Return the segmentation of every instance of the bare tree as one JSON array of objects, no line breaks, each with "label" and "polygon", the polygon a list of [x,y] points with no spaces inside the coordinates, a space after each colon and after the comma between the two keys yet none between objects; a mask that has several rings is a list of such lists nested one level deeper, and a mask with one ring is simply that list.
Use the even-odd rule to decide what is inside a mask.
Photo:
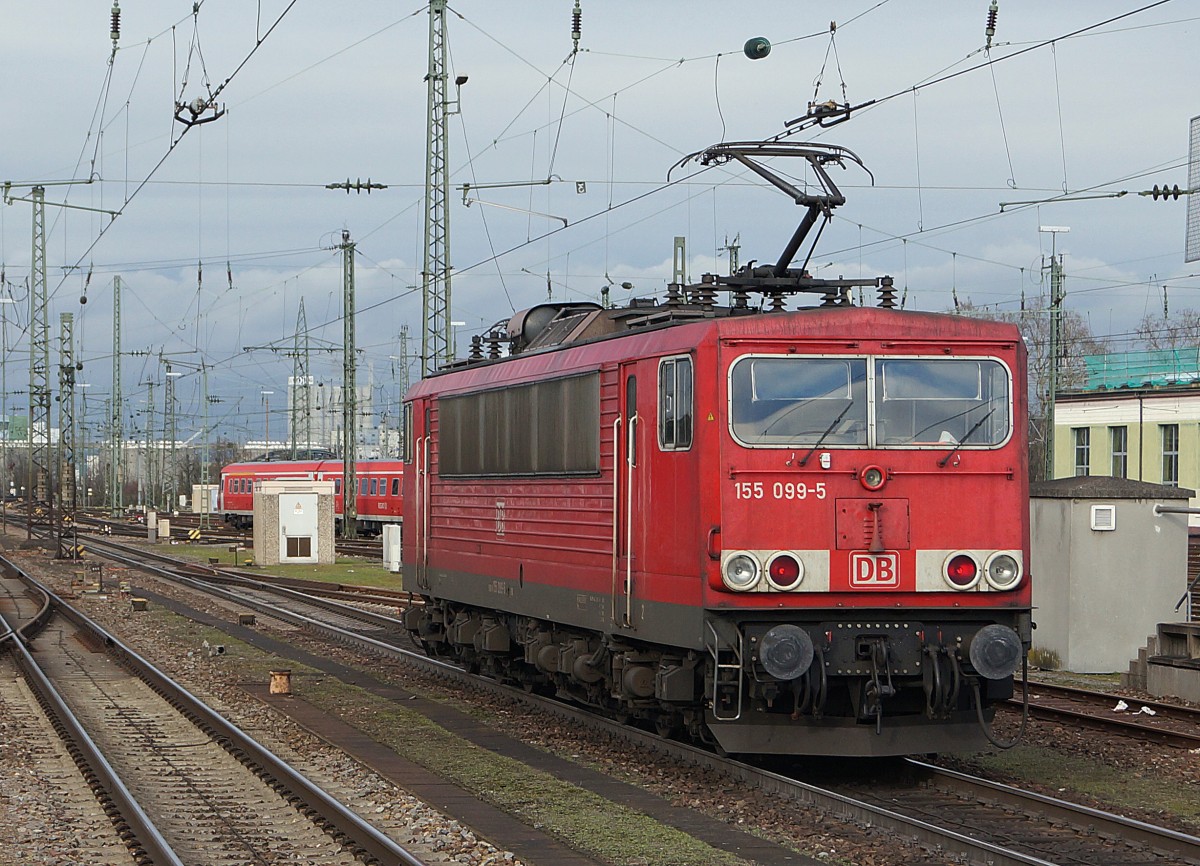
[{"label": "bare tree", "polygon": [[1183,348],[1194,348],[1200,346],[1200,310],[1187,308],[1173,312],[1168,316],[1153,313],[1145,315],[1137,327],[1137,339],[1149,350],[1171,350]]},{"label": "bare tree", "polygon": [[[1050,374],[1050,311],[1046,308],[1016,311],[997,311],[978,308],[968,301],[960,304],[956,312],[963,315],[1009,322],[1017,326],[1026,345],[1028,355],[1027,378],[1029,413],[1029,451],[1031,479],[1041,479],[1044,473],[1049,413],[1048,397]],[[1075,311],[1061,311],[1056,388],[1066,390],[1084,387],[1087,382],[1086,355],[1106,354],[1109,350],[1107,342],[1093,334],[1085,318]]]}]

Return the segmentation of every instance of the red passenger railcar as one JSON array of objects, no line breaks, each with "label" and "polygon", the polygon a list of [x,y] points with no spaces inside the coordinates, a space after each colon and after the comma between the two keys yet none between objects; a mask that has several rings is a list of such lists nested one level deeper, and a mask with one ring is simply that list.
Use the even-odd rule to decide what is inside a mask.
[{"label": "red passenger railcar", "polygon": [[[227,523],[238,528],[247,528],[253,524],[253,494],[255,483],[263,480],[300,479],[333,481],[335,492],[335,513],[338,520],[342,520],[344,499],[342,494],[343,468],[342,460],[259,461],[230,464],[222,469],[218,509]],[[358,529],[367,534],[379,534],[386,523],[402,522],[401,483],[404,467],[399,460],[366,460],[356,463]]]},{"label": "red passenger railcar", "polygon": [[[878,755],[970,749],[984,744],[995,701],[1007,698],[1030,641],[1025,352],[1016,327],[981,319],[895,310],[890,281],[883,278],[880,309],[850,305],[849,283],[751,270],[690,287],[673,286],[667,302],[611,310],[592,305],[543,305],[513,318],[508,357],[480,357],[424,379],[408,393],[408,471],[404,474],[404,587],[426,599],[407,613],[406,624],[430,651],[506,678],[743,753]],[[816,289],[827,295],[821,307],[756,313],[745,302],[749,291],[764,291],[773,299]],[[729,289],[731,306],[714,305],[715,289]]]}]

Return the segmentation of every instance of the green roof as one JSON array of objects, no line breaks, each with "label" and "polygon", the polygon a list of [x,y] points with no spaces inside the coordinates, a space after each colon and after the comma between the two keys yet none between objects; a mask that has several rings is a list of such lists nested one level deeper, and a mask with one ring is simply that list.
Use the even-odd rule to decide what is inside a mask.
[{"label": "green roof", "polygon": [[1090,355],[1084,356],[1087,373],[1086,390],[1093,390],[1153,386],[1200,384],[1200,348],[1189,348]]}]

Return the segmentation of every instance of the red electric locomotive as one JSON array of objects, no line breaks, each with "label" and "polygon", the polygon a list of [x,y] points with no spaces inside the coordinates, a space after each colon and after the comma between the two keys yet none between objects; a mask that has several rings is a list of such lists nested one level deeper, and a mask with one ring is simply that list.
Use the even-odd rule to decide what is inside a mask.
[{"label": "red electric locomotive", "polygon": [[[343,476],[342,460],[312,460],[247,462],[228,465],[222,468],[218,509],[227,523],[237,528],[249,528],[253,522],[253,491],[256,482],[264,480],[300,479],[333,481],[335,486],[335,513],[338,520],[342,520],[343,510],[342,482]],[[401,498],[401,482],[405,466],[398,460],[366,460],[356,463],[358,531],[367,534],[380,534],[385,523],[400,523],[402,519]]]},{"label": "red electric locomotive", "polygon": [[[1025,351],[1015,326],[971,318],[896,310],[891,281],[816,280],[789,265],[798,239],[778,264],[669,289],[667,301],[611,310],[591,304],[545,304],[515,316],[507,327],[508,355],[500,358],[500,333],[492,334],[490,357],[477,337],[471,359],[424,379],[408,393],[403,586],[426,600],[406,613],[406,625],[428,650],[493,674],[740,753],[882,755],[976,749],[986,741],[994,702],[1007,698],[1030,642]],[[826,163],[855,157],[842,149],[804,144],[794,149],[824,176]],[[878,283],[880,307],[852,306],[850,287]],[[811,290],[825,295],[821,306],[784,312],[786,297]],[[837,195],[826,175],[827,190],[808,206],[824,209]],[[755,145],[719,145],[752,160]],[[763,293],[766,311],[751,309],[751,292]],[[729,292],[729,306],[715,304],[718,289]]]}]

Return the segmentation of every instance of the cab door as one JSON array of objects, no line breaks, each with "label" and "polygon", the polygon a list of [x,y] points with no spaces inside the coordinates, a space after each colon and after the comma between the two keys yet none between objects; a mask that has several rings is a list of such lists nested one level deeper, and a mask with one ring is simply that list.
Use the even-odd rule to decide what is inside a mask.
[{"label": "cab door", "polygon": [[619,374],[620,396],[617,416],[613,423],[614,437],[613,541],[612,586],[612,623],[618,628],[635,629],[634,598],[637,593],[636,577],[643,536],[639,513],[643,458],[639,444],[642,440],[641,419],[638,413],[638,381],[635,363],[620,365]]},{"label": "cab door", "polygon": [[414,401],[407,406],[407,423],[412,431],[408,439],[412,471],[404,474],[405,497],[411,497],[409,514],[412,518],[402,537],[402,548],[405,552],[404,583],[406,590],[418,592],[429,589],[428,577],[430,520],[429,516],[430,478],[431,413],[428,401]]}]

